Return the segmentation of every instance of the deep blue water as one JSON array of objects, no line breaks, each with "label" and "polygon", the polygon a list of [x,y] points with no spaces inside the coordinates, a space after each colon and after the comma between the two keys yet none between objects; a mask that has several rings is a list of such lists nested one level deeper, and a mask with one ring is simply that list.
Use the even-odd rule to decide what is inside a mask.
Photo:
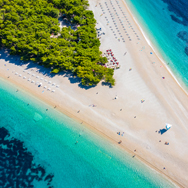
[{"label": "deep blue water", "polygon": [[188,1],[186,0],[146,0],[148,1],[142,0],[125,0],[125,1],[135,16],[135,17],[139,24],[157,52],[162,58],[166,63],[180,83],[188,92]]},{"label": "deep blue water", "polygon": [[0,79],[0,187],[7,188],[9,187],[14,188],[24,188],[28,187],[45,188],[102,188],[106,187],[110,188],[123,187],[129,188],[144,187],[144,188],[175,187],[157,173],[149,168],[127,153],[117,148],[117,146],[102,138],[82,125],[28,94],[20,89],[18,92],[16,87]]}]

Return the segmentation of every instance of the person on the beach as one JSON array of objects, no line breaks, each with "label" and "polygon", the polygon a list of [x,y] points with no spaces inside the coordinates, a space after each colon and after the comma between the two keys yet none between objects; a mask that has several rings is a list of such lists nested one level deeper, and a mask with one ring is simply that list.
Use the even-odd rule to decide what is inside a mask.
[{"label": "person on the beach", "polygon": [[123,142],[121,140],[117,143],[121,144]]}]

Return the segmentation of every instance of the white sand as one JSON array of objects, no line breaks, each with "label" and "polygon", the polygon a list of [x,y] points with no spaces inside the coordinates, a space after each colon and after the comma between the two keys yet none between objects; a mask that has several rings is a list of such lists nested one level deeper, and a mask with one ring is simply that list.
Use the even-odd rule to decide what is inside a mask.
[{"label": "white sand", "polygon": [[[0,75],[20,87],[52,105],[57,107],[57,109],[87,125],[92,129],[107,138],[113,143],[135,154],[137,158],[142,160],[160,172],[165,174],[180,186],[185,187],[188,185],[188,151],[188,129],[187,125],[188,119],[188,97],[175,81],[154,53],[150,54],[152,50],[145,40],[131,16],[127,11],[124,3],[120,1],[119,2],[130,23],[141,40],[134,34],[133,29],[129,28],[115,0],[113,0],[114,6],[123,22],[128,33],[132,41],[130,41],[115,15],[115,18],[121,34],[126,42],[116,40],[113,32],[114,30],[119,39],[120,37],[116,30],[109,13],[105,5],[105,0],[90,0],[90,8],[94,13],[98,23],[97,28],[101,28],[105,35],[101,35],[101,49],[104,53],[110,47],[121,66],[120,70],[115,70],[116,85],[112,88],[100,85],[88,89],[80,88],[77,79],[66,75],[56,75],[53,79],[46,76],[31,69],[32,64],[22,66],[18,65],[16,58],[10,57],[5,57],[5,53],[0,60]],[[171,129],[162,135],[155,131],[165,128],[165,123],[169,123],[173,125]],[[50,91],[41,87],[40,88],[30,81],[41,82],[43,85],[52,90]],[[45,82],[44,78],[59,86],[59,88]],[[101,16],[102,11],[98,3],[102,4],[105,14]],[[109,0],[107,4],[111,12],[114,13]],[[117,135],[118,131],[125,132],[124,136]],[[121,146],[116,143],[120,140],[122,140]],[[110,22],[107,26],[106,16]],[[43,81],[36,77],[36,76],[42,77]],[[163,144],[167,141],[169,145]],[[27,72],[22,72],[26,68]],[[19,75],[14,75],[16,71]],[[24,75],[27,79],[22,79]],[[97,107],[92,107],[93,103]],[[142,98],[145,102],[141,103]],[[112,27],[113,31],[108,27]],[[30,71],[30,75],[26,73]],[[22,73],[22,77],[18,76]],[[35,78],[31,75],[35,74]],[[164,75],[165,79],[161,79]],[[114,98],[118,95],[118,99]],[[125,51],[128,54],[124,55]],[[129,71],[130,67],[133,70]],[[54,89],[55,93],[51,92]],[[27,81],[29,77],[31,80]]]}]

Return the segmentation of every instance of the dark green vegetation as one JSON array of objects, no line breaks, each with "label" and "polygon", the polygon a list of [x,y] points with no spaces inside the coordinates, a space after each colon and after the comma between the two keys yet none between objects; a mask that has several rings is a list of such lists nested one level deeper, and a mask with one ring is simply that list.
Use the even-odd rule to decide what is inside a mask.
[{"label": "dark green vegetation", "polygon": [[[96,85],[102,79],[114,86],[115,81],[113,77],[113,70],[103,66],[107,61],[106,57],[101,56],[102,52],[99,51],[100,42],[97,38],[97,35],[95,27],[96,21],[92,12],[92,11],[87,10],[88,4],[87,0],[0,0],[0,46],[9,48],[12,55],[20,55],[22,60],[26,61],[31,60],[47,67],[52,68],[52,73],[57,73],[60,71],[70,70],[74,74],[81,78],[83,85]],[[74,30],[69,27],[65,27],[60,31],[58,20],[60,12],[66,21],[77,28]]]}]

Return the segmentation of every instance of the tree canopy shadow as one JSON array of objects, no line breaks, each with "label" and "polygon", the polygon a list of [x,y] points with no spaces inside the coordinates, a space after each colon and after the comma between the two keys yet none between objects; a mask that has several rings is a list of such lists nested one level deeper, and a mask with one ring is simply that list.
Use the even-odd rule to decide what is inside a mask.
[{"label": "tree canopy shadow", "polygon": [[71,29],[76,30],[77,29],[77,25],[70,24],[72,23],[65,17],[67,16],[63,16],[63,15],[59,17],[58,20],[60,29],[61,31],[63,27],[67,27],[65,28],[71,27]]},{"label": "tree canopy shadow", "polygon": [[101,84],[103,86],[108,86],[109,88],[113,88],[113,87],[110,83],[102,81]]},{"label": "tree canopy shadow", "polygon": [[[78,84],[78,88],[79,87],[86,90],[96,87],[96,85],[89,86],[81,84],[81,78],[80,78],[70,71],[60,71],[59,73],[55,74],[56,73],[51,73],[51,69],[49,68],[47,68],[43,65],[38,64],[33,62],[34,61],[24,61],[20,60],[20,56],[11,55],[9,54],[10,50],[4,49],[0,49],[0,50],[1,57],[0,58],[5,60],[5,62],[8,62],[17,66],[24,66],[24,69],[27,70],[36,69],[38,73],[42,74],[44,76],[48,76],[46,77],[52,78],[56,76],[56,75],[60,76],[67,77],[71,84]],[[102,86],[108,86],[109,88],[113,88],[111,84],[103,81],[101,83]]]},{"label": "tree canopy shadow", "polygon": [[50,68],[47,68],[42,65],[35,63],[31,61],[24,61],[20,60],[20,56],[14,56],[9,54],[10,50],[4,49],[0,49],[1,58],[0,56],[0,58],[5,60],[5,63],[8,62],[17,66],[24,66],[24,69],[27,70],[36,69],[38,73],[40,73],[44,76],[51,78],[55,77],[56,75],[60,76],[67,77],[71,84],[78,84],[78,88],[79,87],[86,90],[91,88],[96,87],[96,85],[90,86],[84,86],[81,82],[81,78],[77,77],[75,74],[70,71],[60,71],[60,72],[56,74],[55,73],[51,73],[50,74],[51,70]]}]

